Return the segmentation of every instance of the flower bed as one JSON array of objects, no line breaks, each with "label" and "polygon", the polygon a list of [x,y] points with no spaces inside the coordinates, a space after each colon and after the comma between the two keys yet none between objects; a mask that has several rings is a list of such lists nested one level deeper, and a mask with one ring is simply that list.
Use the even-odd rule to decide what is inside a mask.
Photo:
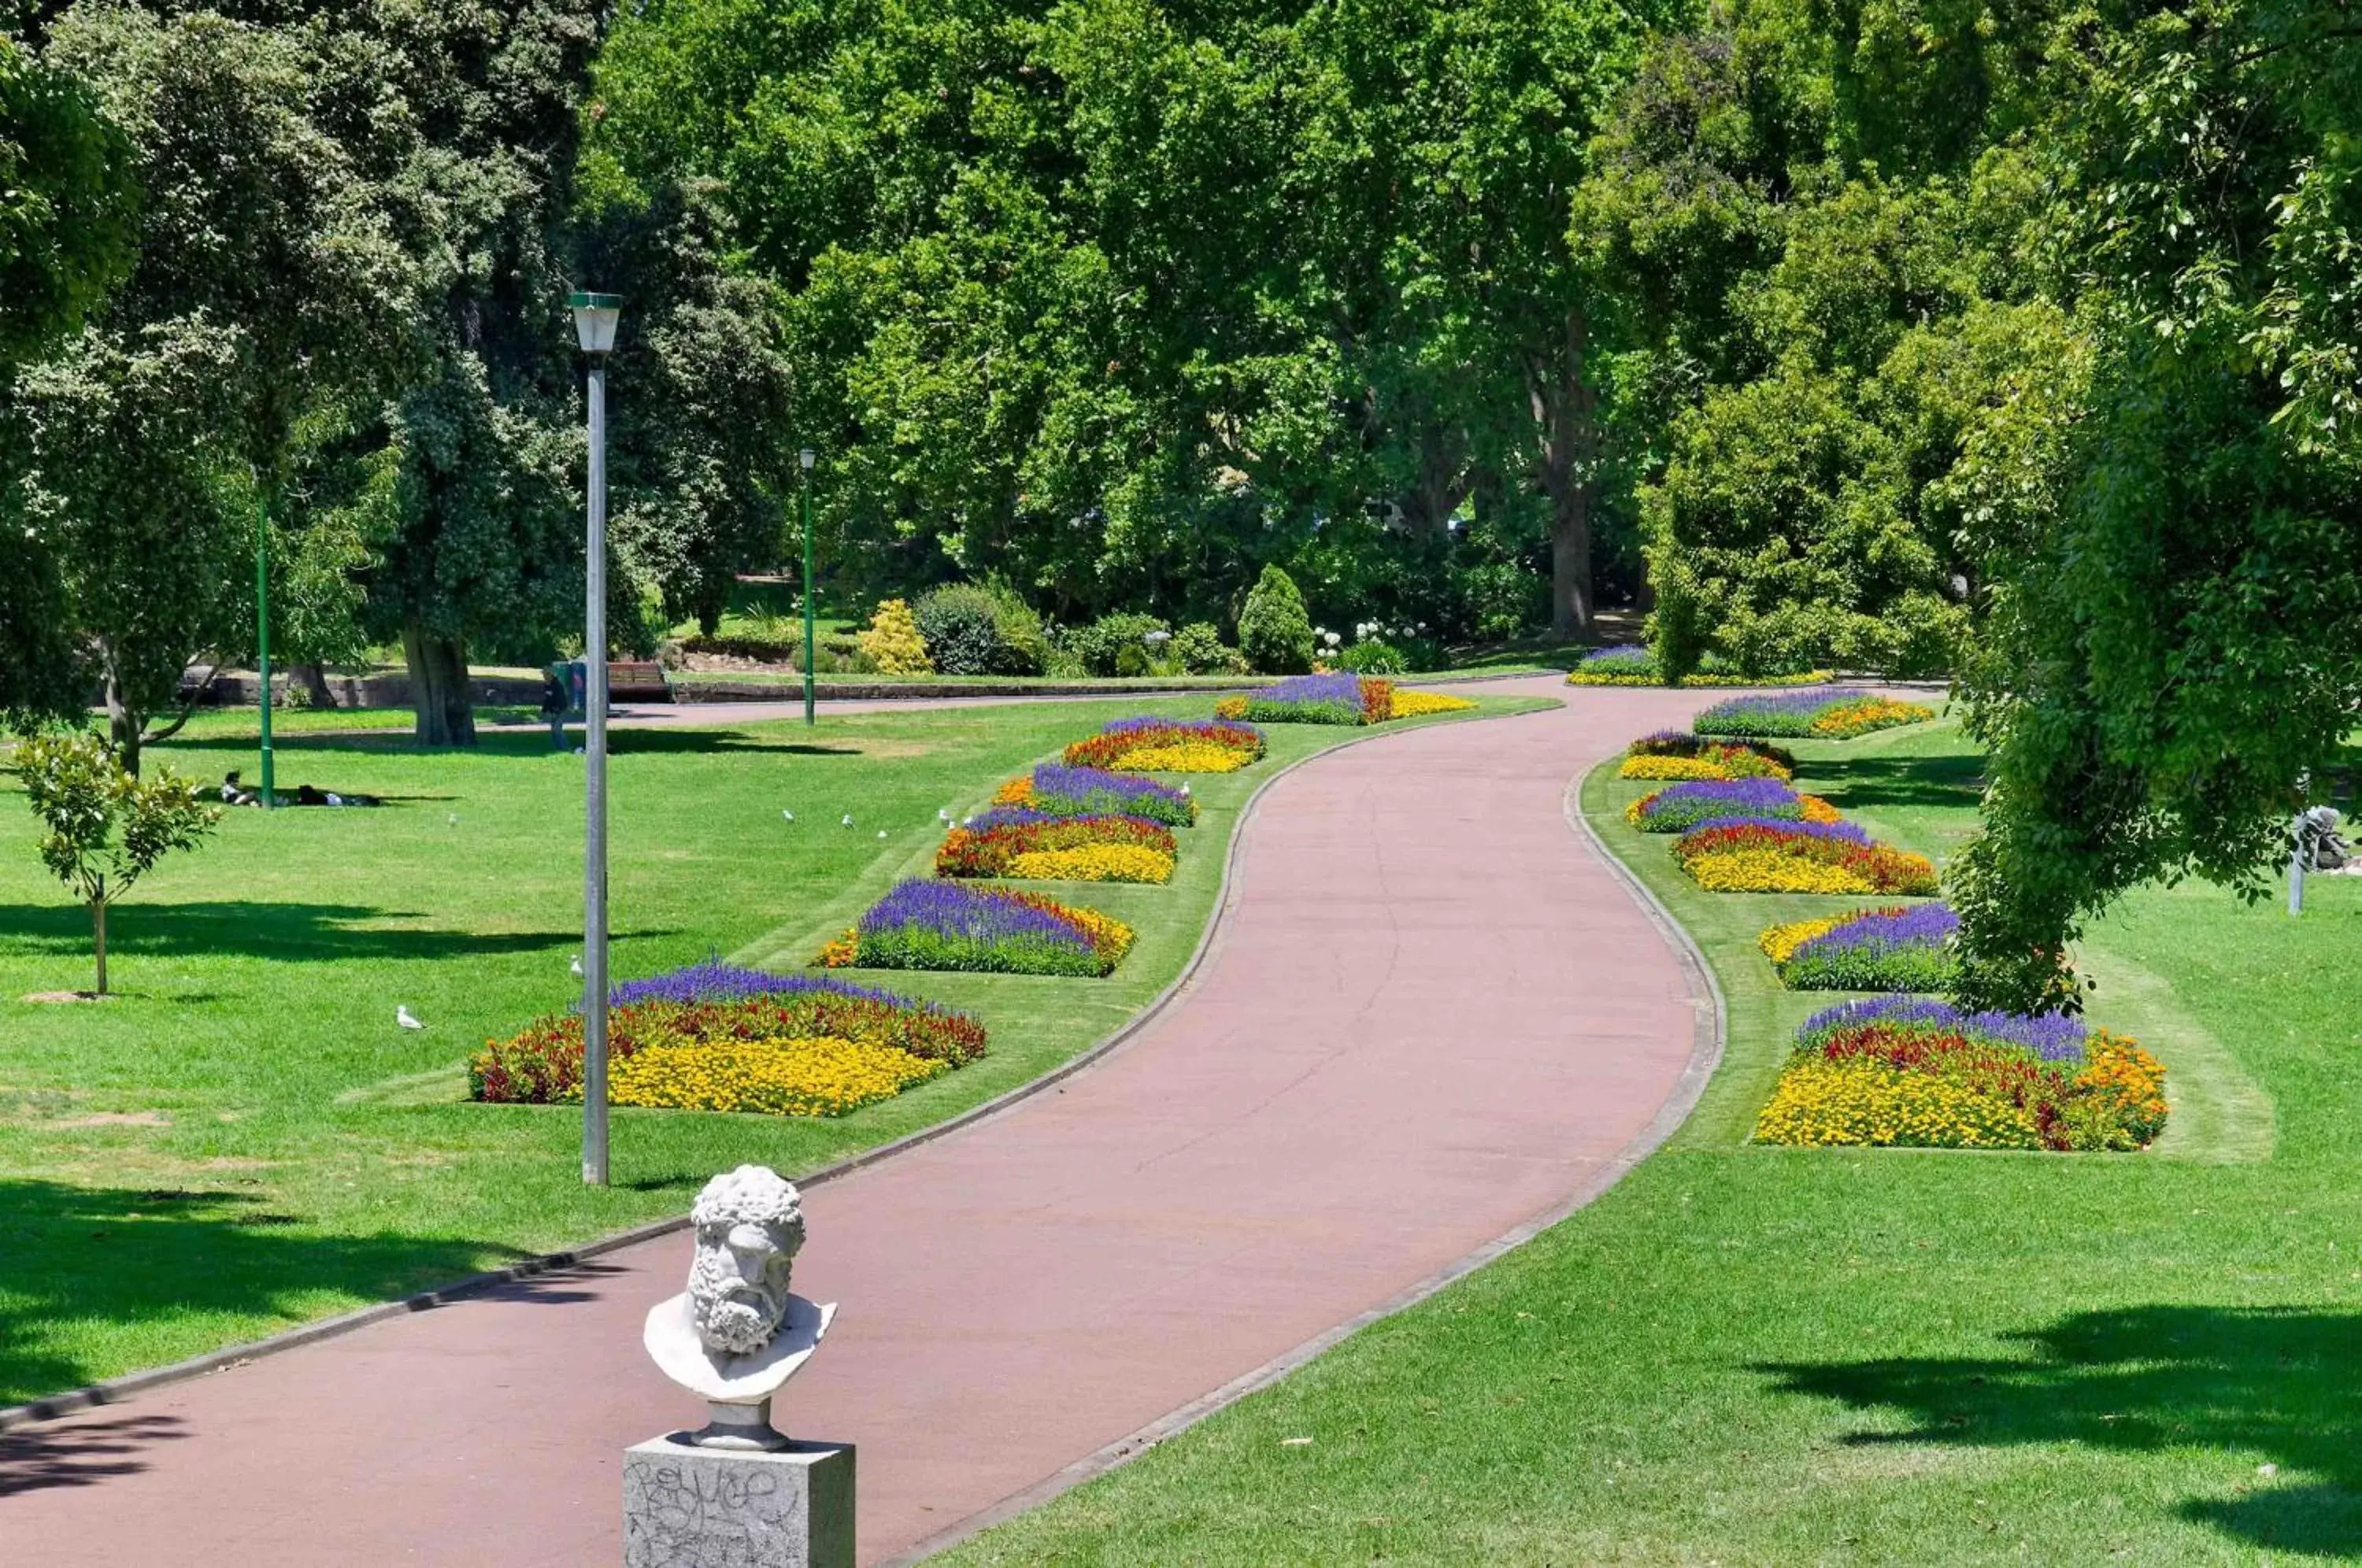
[{"label": "flower bed", "polygon": [[1759,742],[1713,740],[1687,732],[1667,730],[1632,742],[1617,775],[1624,778],[1666,780],[1769,778],[1785,781],[1792,779],[1798,765],[1794,756],[1784,749]]},{"label": "flower bed", "polygon": [[2163,1067],[2131,1039],[2084,1030],[2072,1019],[1967,1013],[1923,999],[1888,999],[1827,1009],[1802,1026],[1794,1056],[1757,1124],[1756,1140],[1774,1143],[2124,1152],[2146,1148],[2160,1133],[2167,1119]]},{"label": "flower bed", "polygon": [[1067,906],[1043,895],[1013,889],[969,888],[955,882],[912,879],[900,883],[865,914],[848,933],[825,947],[818,959],[822,965],[1097,977],[1110,973],[1129,949],[1134,936],[1130,927],[1097,911]]},{"label": "flower bed", "polygon": [[1949,986],[1958,970],[1950,942],[1960,922],[1948,904],[1937,903],[1864,911],[1769,928],[1759,936],[1759,946],[1771,958],[1782,983],[1790,988],[1902,992],[1940,990]]},{"label": "flower bed", "polygon": [[1044,762],[1030,775],[1008,781],[995,795],[995,806],[1024,808],[1044,815],[1076,816],[1130,815],[1173,826],[1190,826],[1196,820],[1198,807],[1185,787],[1177,788],[1144,778],[1097,768]]},{"label": "flower bed", "polygon": [[1766,777],[1736,779],[1699,780],[1675,783],[1634,801],[1626,810],[1627,822],[1647,833],[1677,833],[1713,819],[1742,817],[1752,820],[1833,823],[1841,820],[1836,809],[1818,797],[1796,792],[1782,781]]},{"label": "flower bed", "polygon": [[[986,1049],[985,1027],[973,1016],[829,977],[783,976],[708,963],[619,986],[610,992],[609,1050],[620,1079],[624,1065],[646,1050],[668,1052],[664,1072],[650,1071],[644,1086],[654,1099],[624,1099],[610,1081],[618,1104],[685,1104],[683,1083],[691,1055],[710,1049],[793,1045],[785,1057],[763,1056],[759,1072],[768,1088],[747,1088],[743,1105],[702,1104],[705,1109],[753,1109],[763,1095],[801,1094],[805,1104],[840,1108],[783,1111],[787,1114],[836,1114],[871,1101],[849,1088],[887,1071],[912,1083],[981,1057]],[[506,1040],[491,1041],[469,1061],[471,1099],[496,1103],[578,1103],[581,1097],[583,1039],[579,1015],[545,1017]],[[751,1064],[716,1070],[716,1082],[743,1080],[757,1069]],[[824,1042],[824,1052],[802,1049]]]},{"label": "flower bed", "polygon": [[1255,723],[1299,723],[1353,725],[1385,723],[1394,716],[1394,686],[1390,680],[1341,672],[1294,677],[1240,697],[1217,701],[1217,719],[1242,719]]},{"label": "flower bed", "polygon": [[1845,739],[1882,729],[1926,721],[1936,716],[1934,710],[1920,704],[1900,701],[1859,690],[1823,688],[1812,690],[1731,699],[1700,712],[1692,723],[1699,735],[1798,737]]},{"label": "flower bed", "polygon": [[1164,883],[1173,875],[1177,858],[1176,842],[1171,828],[1143,817],[1118,814],[1065,816],[1019,807],[995,808],[950,831],[936,856],[936,876],[955,878],[987,878]]},{"label": "flower bed", "polygon": [[[1581,686],[1663,686],[1654,655],[1643,645],[1622,645],[1598,649],[1585,656],[1567,677],[1567,684]],[[1683,688],[1710,688],[1734,686],[1773,686],[1816,683],[1828,679],[1829,671],[1822,670],[1785,676],[1746,677],[1732,673],[1710,654],[1707,662],[1679,683]]]},{"label": "flower bed", "polygon": [[1113,721],[1098,734],[1067,745],[1063,759],[1069,766],[1142,771],[1229,772],[1247,766],[1264,756],[1265,737],[1253,725],[1225,721],[1194,722],[1142,717]]},{"label": "flower bed", "polygon": [[1673,844],[1673,853],[1687,875],[1709,891],[1849,894],[1933,895],[1939,886],[1934,865],[1924,856],[1872,842],[1857,824],[1728,817],[1709,819],[1687,830]]}]

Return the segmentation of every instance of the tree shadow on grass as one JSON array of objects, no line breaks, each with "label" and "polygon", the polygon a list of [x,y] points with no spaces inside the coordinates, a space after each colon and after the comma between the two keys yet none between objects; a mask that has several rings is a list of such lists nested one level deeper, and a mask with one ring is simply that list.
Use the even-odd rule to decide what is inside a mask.
[{"label": "tree shadow on grass", "polygon": [[1813,791],[1841,808],[1869,809],[1882,806],[1918,808],[1974,808],[1983,788],[1983,757],[1974,755],[1940,755],[1925,756],[1877,756],[1810,761],[1802,768]]},{"label": "tree shadow on grass", "polygon": [[2079,1314],[2015,1336],[2030,1353],[2013,1359],[1903,1360],[1756,1366],[1784,1392],[1834,1398],[1859,1409],[1899,1409],[1917,1423],[1905,1432],[1858,1432],[1845,1441],[1856,1445],[2081,1443],[2098,1449],[2137,1453],[2199,1447],[2264,1457],[2287,1477],[2230,1486],[2218,1496],[2184,1497],[2175,1510],[2183,1518],[2274,1551],[2328,1556],[2362,1550],[2362,1418],[2351,1393],[2362,1367],[2362,1314],[2344,1311],[2162,1305]]},{"label": "tree shadow on grass", "polygon": [[[0,1179],[0,1256],[7,1260],[0,1284],[0,1404],[35,1399],[80,1387],[128,1369],[94,1362],[83,1326],[128,1331],[215,1315],[284,1314],[292,1320],[317,1316],[320,1292],[334,1291],[362,1301],[393,1298],[513,1261],[522,1254],[509,1248],[455,1238],[399,1235],[325,1236],[310,1232],[299,1217],[272,1216],[258,1195],[228,1191],[149,1191],[78,1187],[30,1179]],[[163,1351],[160,1362],[204,1348],[193,1342]],[[0,1450],[0,1491],[5,1491],[8,1452]],[[551,1299],[579,1299],[560,1290]]]},{"label": "tree shadow on grass", "polygon": [[[580,945],[580,932],[478,933],[436,929],[404,929],[361,923],[418,918],[400,911],[349,905],[228,900],[193,903],[125,904],[109,911],[108,944],[111,955],[247,955],[294,962],[324,962],[359,958],[430,960],[553,951]],[[86,955],[92,938],[89,916],[79,905],[0,905],[0,944],[65,956]],[[674,934],[670,930],[649,929],[616,933],[614,940]]]}]

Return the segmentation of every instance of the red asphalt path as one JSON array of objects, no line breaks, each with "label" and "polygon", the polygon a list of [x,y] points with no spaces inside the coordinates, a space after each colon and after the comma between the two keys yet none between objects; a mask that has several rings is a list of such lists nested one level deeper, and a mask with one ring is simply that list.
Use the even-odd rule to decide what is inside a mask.
[{"label": "red asphalt path", "polygon": [[[1562,813],[1568,783],[1635,734],[1683,719],[1702,700],[1663,690],[1586,690],[1530,679],[1483,688],[1568,697],[1559,712],[1386,734],[1317,758],[1271,786],[1247,824],[1217,943],[1187,993],[1127,1045],[1049,1091],[951,1135],[810,1191],[798,1291],[842,1306],[834,1331],[778,1413],[795,1435],[858,1443],[861,1557],[883,1561],[1047,1483],[1061,1471],[1368,1312],[1589,1192],[1656,1119],[1691,1062],[1696,1010],[1674,950]],[[640,1318],[685,1279],[689,1242],[678,1234],[607,1255],[581,1269],[358,1331],[101,1409],[0,1435],[0,1564],[112,1561],[198,1565],[469,1564],[577,1568],[620,1560],[620,1454],[630,1444],[701,1419],[639,1349]]]}]

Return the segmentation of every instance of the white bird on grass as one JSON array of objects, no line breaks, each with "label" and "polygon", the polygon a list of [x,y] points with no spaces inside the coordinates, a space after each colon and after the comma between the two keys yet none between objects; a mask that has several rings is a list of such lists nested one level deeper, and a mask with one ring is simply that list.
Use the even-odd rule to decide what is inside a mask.
[{"label": "white bird on grass", "polygon": [[941,823],[949,823],[953,819],[947,809],[939,809],[938,816]]},{"label": "white bird on grass", "polygon": [[848,828],[854,826],[854,817],[848,813],[842,817],[842,825]]},{"label": "white bird on grass", "polygon": [[398,1005],[396,1018],[398,1026],[406,1030],[422,1030],[426,1027],[423,1022],[414,1016],[405,1005]]},{"label": "white bird on grass", "polygon": [[570,971],[574,976],[579,977],[584,976],[584,971],[580,956],[577,955],[572,960],[570,966]]},{"label": "white bird on grass", "polygon": [[792,823],[795,820],[792,811],[783,809],[781,814],[784,821]]}]

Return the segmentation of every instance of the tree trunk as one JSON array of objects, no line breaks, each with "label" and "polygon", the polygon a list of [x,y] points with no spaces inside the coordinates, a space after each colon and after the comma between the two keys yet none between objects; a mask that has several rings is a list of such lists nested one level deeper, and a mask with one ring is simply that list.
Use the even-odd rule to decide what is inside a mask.
[{"label": "tree trunk", "polygon": [[423,745],[473,746],[477,740],[472,710],[472,696],[464,642],[430,633],[415,622],[405,623],[403,640],[415,721],[414,735]]},{"label": "tree trunk", "polygon": [[314,709],[333,710],[337,706],[334,693],[327,682],[323,666],[317,663],[298,663],[288,668],[290,684],[302,688],[305,695],[306,705]]},{"label": "tree trunk", "polygon": [[120,764],[124,770],[136,777],[140,772],[142,739],[147,716],[128,706],[115,659],[110,650],[105,656],[105,701],[109,722],[110,736],[117,749]]},{"label": "tree trunk", "polygon": [[1595,615],[1592,512],[1597,483],[1599,436],[1595,392],[1586,382],[1587,320],[1580,309],[1570,311],[1558,351],[1529,368],[1529,399],[1539,432],[1536,474],[1551,507],[1552,635],[1564,639],[1590,637]]},{"label": "tree trunk", "polygon": [[103,899],[92,901],[91,910],[94,924],[95,960],[95,995],[105,996],[108,990],[106,968],[106,901]]}]

